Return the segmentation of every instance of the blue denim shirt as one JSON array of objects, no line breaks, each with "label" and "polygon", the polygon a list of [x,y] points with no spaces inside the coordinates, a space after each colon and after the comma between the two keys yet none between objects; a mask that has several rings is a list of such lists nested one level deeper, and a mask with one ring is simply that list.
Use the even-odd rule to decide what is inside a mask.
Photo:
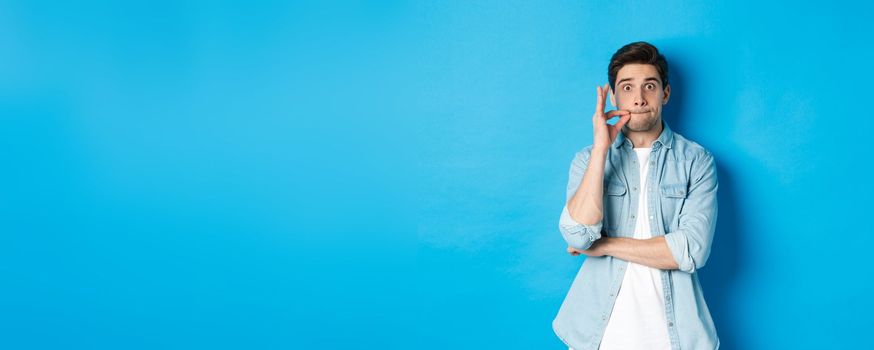
[{"label": "blue denim shirt", "polygon": [[[650,218],[634,218],[638,212],[640,173],[632,143],[620,132],[608,151],[605,166],[604,193],[604,216],[601,222],[590,226],[560,218],[559,229],[568,245],[578,249],[586,249],[603,236],[632,238],[637,219],[649,220],[653,236],[664,235],[669,249],[680,268],[661,271],[668,331],[673,349],[695,350],[719,348],[719,340],[697,276],[697,270],[704,266],[709,255],[717,217],[717,172],[714,158],[711,153],[698,144],[672,131],[663,120],[663,131],[652,147],[647,182],[649,193],[647,202]],[[625,273],[628,262],[611,256],[586,257],[569,290],[553,322],[553,330],[563,342],[576,350],[598,349]],[[571,163],[566,195],[566,201],[573,196],[582,180],[592,151],[591,145],[576,153]],[[566,205],[561,216],[569,217]]]}]

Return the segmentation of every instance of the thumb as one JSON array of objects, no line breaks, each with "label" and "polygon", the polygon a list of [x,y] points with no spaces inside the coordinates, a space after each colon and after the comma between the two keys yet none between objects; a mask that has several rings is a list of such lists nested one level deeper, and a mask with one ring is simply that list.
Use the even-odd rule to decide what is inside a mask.
[{"label": "thumb", "polygon": [[629,114],[624,114],[626,115],[622,115],[617,123],[614,124],[614,127],[621,130],[622,127],[631,119],[631,115]]},{"label": "thumb", "polygon": [[619,121],[617,121],[614,125],[610,127],[610,133],[611,139],[615,139],[615,138],[622,129],[626,123],[630,120],[631,116],[627,114],[620,117]]}]

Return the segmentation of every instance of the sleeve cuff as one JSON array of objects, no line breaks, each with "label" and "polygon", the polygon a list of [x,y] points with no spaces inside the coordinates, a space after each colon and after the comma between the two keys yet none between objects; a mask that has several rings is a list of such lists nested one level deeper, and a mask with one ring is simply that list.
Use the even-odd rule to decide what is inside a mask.
[{"label": "sleeve cuff", "polygon": [[678,269],[684,272],[693,273],[696,269],[694,261],[690,254],[688,242],[686,236],[681,232],[673,232],[665,234],[665,238],[666,242],[671,253],[678,265]]},{"label": "sleeve cuff", "polygon": [[588,249],[594,242],[602,237],[601,232],[603,222],[601,221],[593,225],[588,225],[582,224],[574,220],[570,215],[566,204],[562,211],[559,226],[562,233],[565,239],[570,246],[576,249]]}]

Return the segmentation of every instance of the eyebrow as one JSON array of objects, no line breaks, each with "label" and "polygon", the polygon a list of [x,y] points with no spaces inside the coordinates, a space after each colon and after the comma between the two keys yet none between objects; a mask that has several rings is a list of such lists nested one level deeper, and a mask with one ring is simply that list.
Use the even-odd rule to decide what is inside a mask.
[{"label": "eyebrow", "polygon": [[[660,80],[658,78],[654,77],[648,77],[644,79],[644,82],[651,81],[653,81],[660,82]],[[633,79],[631,78],[625,78],[620,80],[615,84],[618,85],[626,81],[630,81]]]}]

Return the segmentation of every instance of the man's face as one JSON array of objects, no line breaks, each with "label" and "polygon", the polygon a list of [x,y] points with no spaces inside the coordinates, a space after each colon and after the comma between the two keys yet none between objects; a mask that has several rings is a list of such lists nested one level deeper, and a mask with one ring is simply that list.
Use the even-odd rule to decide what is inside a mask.
[{"label": "man's face", "polygon": [[615,84],[615,89],[611,95],[611,102],[617,109],[631,111],[631,118],[625,126],[632,131],[647,131],[657,128],[661,121],[662,106],[667,103],[670,93],[670,84],[663,89],[661,79],[655,66],[648,64],[626,64],[618,71]]}]

